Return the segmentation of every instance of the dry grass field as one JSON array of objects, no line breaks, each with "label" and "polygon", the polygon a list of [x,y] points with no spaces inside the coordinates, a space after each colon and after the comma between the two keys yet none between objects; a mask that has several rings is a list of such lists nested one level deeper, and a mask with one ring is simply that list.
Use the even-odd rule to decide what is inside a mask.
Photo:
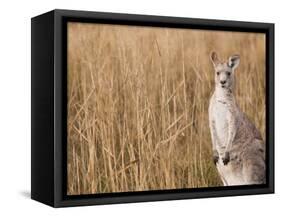
[{"label": "dry grass field", "polygon": [[152,190],[220,186],[221,183],[212,160],[211,141],[208,122],[208,110],[209,100],[214,88],[214,72],[209,56],[214,49],[225,61],[231,54],[240,54],[241,61],[236,73],[236,98],[241,108],[255,124],[265,140],[265,38],[264,34],[161,28],[125,26],[115,25],[68,23],[68,130],[67,151],[68,195]]}]

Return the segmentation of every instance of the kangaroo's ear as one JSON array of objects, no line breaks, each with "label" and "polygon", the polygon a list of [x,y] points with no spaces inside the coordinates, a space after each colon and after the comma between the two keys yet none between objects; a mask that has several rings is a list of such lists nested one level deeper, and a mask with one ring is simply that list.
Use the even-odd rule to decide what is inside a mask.
[{"label": "kangaroo's ear", "polygon": [[215,68],[216,64],[217,66],[219,62],[219,59],[217,54],[214,50],[210,55],[210,58]]},{"label": "kangaroo's ear", "polygon": [[233,69],[237,68],[237,67],[239,64],[240,60],[240,56],[238,55],[231,55],[233,56],[229,57],[229,59],[228,63],[229,67],[233,68]]}]

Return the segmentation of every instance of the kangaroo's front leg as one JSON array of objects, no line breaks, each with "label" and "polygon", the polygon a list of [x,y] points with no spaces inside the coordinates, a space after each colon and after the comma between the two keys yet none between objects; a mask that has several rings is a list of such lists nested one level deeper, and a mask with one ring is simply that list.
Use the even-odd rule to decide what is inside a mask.
[{"label": "kangaroo's front leg", "polygon": [[216,164],[218,162],[219,158],[219,154],[216,147],[217,147],[217,146],[219,142],[219,140],[216,132],[215,125],[215,121],[211,119],[210,120],[210,127],[211,135],[212,143],[213,159],[214,164]]},{"label": "kangaroo's front leg", "polygon": [[235,117],[231,111],[227,118],[228,120],[228,135],[226,147],[225,152],[222,158],[224,165],[227,165],[229,163],[230,159],[230,151],[232,147],[234,138],[235,138],[236,132],[236,122]]}]

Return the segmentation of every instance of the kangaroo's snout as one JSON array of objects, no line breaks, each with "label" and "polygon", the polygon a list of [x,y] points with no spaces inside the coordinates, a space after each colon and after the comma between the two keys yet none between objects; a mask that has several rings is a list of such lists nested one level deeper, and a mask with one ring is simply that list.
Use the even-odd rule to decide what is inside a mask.
[{"label": "kangaroo's snout", "polygon": [[221,80],[220,82],[221,84],[225,84],[226,82],[226,80]]}]

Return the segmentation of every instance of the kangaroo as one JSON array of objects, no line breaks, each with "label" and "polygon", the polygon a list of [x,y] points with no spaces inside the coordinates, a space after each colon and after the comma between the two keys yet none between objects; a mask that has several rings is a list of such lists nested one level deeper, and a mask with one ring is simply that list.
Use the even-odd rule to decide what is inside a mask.
[{"label": "kangaroo", "polygon": [[249,119],[240,109],[235,100],[234,94],[235,86],[235,70],[238,66],[240,61],[239,55],[233,55],[225,62],[220,61],[216,52],[212,52],[210,57],[214,67],[215,75],[215,90],[210,100],[209,109],[209,125],[211,133],[213,155],[213,159],[224,186],[237,185],[264,184],[266,180],[265,173],[265,146],[260,133],[253,123]]}]

